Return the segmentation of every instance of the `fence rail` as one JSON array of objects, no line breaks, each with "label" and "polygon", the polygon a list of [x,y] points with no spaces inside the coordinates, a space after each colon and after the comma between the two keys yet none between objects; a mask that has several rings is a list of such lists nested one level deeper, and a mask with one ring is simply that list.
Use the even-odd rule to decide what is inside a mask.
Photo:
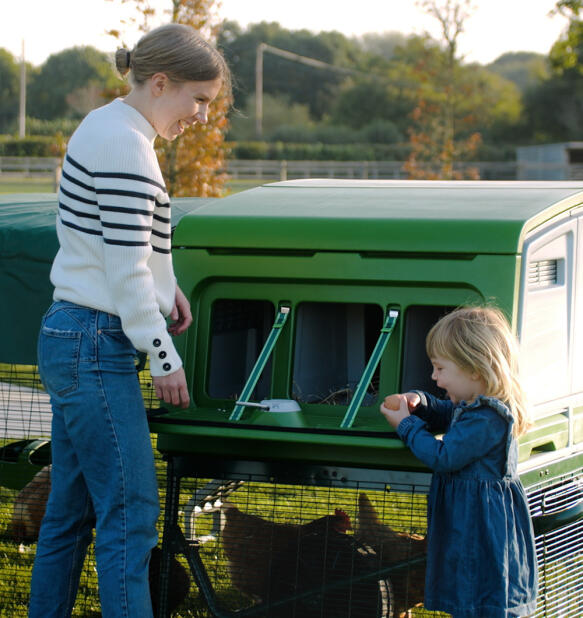
[{"label": "fence rail", "polygon": [[[234,179],[251,179],[282,180],[323,177],[328,178],[395,179],[406,179],[409,175],[403,170],[404,161],[322,161],[312,160],[296,161],[274,160],[227,160],[226,172]],[[485,179],[513,180],[517,178],[517,164],[513,162],[471,162],[455,164],[455,169],[463,173],[472,170],[476,170],[480,178]]]},{"label": "fence rail", "polygon": [[[274,181],[303,178],[317,178],[404,179],[408,177],[403,168],[404,162],[400,161],[329,161],[307,160],[300,161],[272,160],[241,160],[227,160],[225,170],[232,179]],[[486,180],[583,180],[583,164],[566,164],[516,161],[494,162],[486,162],[455,163],[454,169],[465,174],[474,169],[479,178]],[[40,176],[53,178],[56,189],[60,180],[61,168],[61,159],[52,157],[14,157],[0,156],[0,175]]]}]

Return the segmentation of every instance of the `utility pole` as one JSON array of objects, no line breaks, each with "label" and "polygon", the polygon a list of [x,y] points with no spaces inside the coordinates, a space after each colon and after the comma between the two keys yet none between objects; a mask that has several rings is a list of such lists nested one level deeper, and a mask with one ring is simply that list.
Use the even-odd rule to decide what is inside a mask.
[{"label": "utility pole", "polygon": [[22,43],[22,51],[20,73],[20,87],[19,110],[19,137],[24,138],[26,134],[26,76],[25,53],[25,44],[23,38]]},{"label": "utility pole", "polygon": [[267,47],[265,43],[261,43],[257,46],[256,53],[255,82],[256,84],[255,100],[256,122],[256,137],[260,140],[262,136],[263,100],[263,53],[266,47]]},{"label": "utility pole", "polygon": [[330,70],[346,74],[359,75],[369,75],[360,71],[342,67],[338,67],[316,59],[304,56],[263,43],[260,43],[256,49],[255,86],[256,128],[256,135],[259,140],[262,136],[263,104],[263,55],[266,51],[273,54],[287,59],[296,62],[321,69]]}]

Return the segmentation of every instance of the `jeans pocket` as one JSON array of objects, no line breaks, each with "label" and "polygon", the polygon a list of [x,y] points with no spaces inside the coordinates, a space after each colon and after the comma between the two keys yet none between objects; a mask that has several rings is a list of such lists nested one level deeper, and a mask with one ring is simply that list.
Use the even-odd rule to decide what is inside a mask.
[{"label": "jeans pocket", "polygon": [[78,369],[81,339],[81,331],[65,331],[43,326],[40,333],[38,349],[38,362],[39,372],[44,385],[49,393],[62,396],[74,391],[78,388]]}]

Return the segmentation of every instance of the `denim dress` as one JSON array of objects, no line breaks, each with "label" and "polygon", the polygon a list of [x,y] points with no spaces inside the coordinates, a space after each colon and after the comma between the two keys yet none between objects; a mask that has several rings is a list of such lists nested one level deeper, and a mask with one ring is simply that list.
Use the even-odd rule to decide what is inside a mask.
[{"label": "denim dress", "polygon": [[[399,435],[417,457],[434,471],[428,501],[428,551],[425,594],[425,609],[446,611],[456,618],[500,618],[526,616],[536,610],[538,577],[533,528],[524,489],[517,474],[518,446],[512,434],[514,420],[507,406],[495,398],[480,396],[470,404],[440,400],[427,393],[419,392],[421,404],[414,413],[402,420],[397,429]],[[442,439],[437,439],[429,432],[446,432]]]}]

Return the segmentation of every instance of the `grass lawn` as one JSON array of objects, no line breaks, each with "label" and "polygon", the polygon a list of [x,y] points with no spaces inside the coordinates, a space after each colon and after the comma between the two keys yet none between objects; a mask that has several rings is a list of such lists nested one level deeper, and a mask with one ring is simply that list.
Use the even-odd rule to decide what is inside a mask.
[{"label": "grass lawn", "polygon": [[[0,175],[0,194],[19,193],[51,193],[55,191],[53,181],[47,178],[24,178],[8,177]],[[265,181],[254,179],[250,180],[240,179],[227,182],[227,191],[230,193],[235,193],[258,186],[265,184]]]}]

